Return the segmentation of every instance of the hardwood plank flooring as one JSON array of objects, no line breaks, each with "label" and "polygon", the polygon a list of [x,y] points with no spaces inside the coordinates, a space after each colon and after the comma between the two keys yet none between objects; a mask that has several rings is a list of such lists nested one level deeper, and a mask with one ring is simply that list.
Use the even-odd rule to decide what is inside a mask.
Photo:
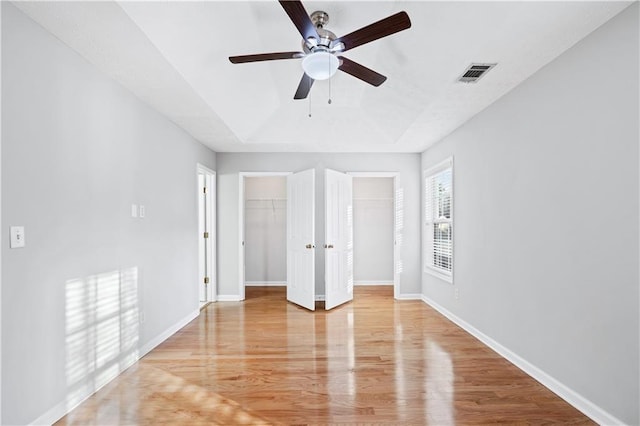
[{"label": "hardwood plank flooring", "polygon": [[116,424],[421,424],[441,425],[462,424],[595,424],[574,408],[421,301],[393,301],[393,287],[355,287],[355,301],[328,312],[318,303],[319,310],[310,312],[286,302],[285,289],[281,287],[247,287],[244,303],[221,302],[209,304],[197,318],[58,422],[59,425]]}]

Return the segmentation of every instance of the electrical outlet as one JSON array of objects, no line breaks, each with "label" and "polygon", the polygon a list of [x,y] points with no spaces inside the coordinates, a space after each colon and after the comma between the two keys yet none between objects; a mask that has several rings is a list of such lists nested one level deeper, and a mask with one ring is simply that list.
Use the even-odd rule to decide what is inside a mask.
[{"label": "electrical outlet", "polygon": [[459,290],[460,289],[456,288],[454,290],[454,296],[457,301],[459,298]]},{"label": "electrical outlet", "polygon": [[146,210],[144,205],[139,205],[139,216],[140,218],[144,218],[146,213]]}]

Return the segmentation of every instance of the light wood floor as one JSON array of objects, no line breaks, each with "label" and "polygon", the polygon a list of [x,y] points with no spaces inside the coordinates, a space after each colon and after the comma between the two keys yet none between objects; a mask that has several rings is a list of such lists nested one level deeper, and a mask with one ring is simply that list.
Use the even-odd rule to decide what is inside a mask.
[{"label": "light wood floor", "polygon": [[332,423],[421,424],[441,425],[501,423],[508,424],[592,424],[590,420],[527,375],[420,301],[394,301],[392,287],[356,287],[354,302],[330,311],[309,312],[286,302],[284,287],[247,287],[245,303],[218,302],[205,307],[200,316],[74,410],[57,424],[151,424],[327,424]]}]

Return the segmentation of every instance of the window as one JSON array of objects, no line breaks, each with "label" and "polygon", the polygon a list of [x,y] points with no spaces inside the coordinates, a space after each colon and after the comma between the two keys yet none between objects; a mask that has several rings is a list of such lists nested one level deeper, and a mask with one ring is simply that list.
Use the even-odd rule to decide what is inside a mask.
[{"label": "window", "polygon": [[425,193],[425,234],[424,271],[440,277],[452,283],[453,267],[453,186],[452,182],[453,166],[453,159],[451,158],[426,171],[424,175]]}]

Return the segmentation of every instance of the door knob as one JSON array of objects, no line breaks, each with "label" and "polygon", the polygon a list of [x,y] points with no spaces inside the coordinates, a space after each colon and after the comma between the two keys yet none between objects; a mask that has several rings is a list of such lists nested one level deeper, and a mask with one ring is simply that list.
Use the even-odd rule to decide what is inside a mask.
[{"label": "door knob", "polygon": [[333,248],[335,247],[332,245],[329,245],[326,247],[330,249]]},{"label": "door knob", "polygon": [[310,248],[316,247],[311,245],[312,244],[307,244],[306,247],[308,249],[312,249]]}]

